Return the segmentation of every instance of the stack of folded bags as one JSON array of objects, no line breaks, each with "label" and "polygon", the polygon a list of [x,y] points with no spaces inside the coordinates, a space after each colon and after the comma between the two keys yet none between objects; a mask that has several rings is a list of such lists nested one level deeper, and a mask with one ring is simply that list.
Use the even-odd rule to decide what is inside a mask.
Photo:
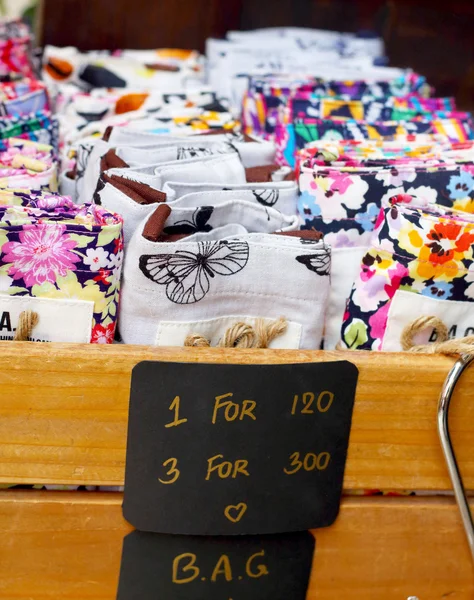
[{"label": "stack of folded bags", "polygon": [[20,21],[2,21],[0,25],[0,68],[1,74],[0,93],[0,301],[3,316],[0,337],[4,340],[31,340],[60,342],[111,343],[115,336],[123,254],[123,222],[121,217],[93,204],[76,204],[58,192],[58,178],[60,170],[58,121],[51,113],[50,95],[46,83],[36,78],[31,51],[31,34]]},{"label": "stack of folded bags", "polygon": [[169,345],[246,345],[250,347],[318,347],[322,338],[323,316],[329,291],[330,250],[317,233],[300,231],[297,213],[298,188],[291,168],[275,165],[275,144],[221,129],[187,136],[165,135],[133,123],[107,130],[106,135],[77,156],[84,170],[75,177],[77,199],[80,203],[89,200],[123,216],[125,255],[119,322],[121,340],[126,343]]},{"label": "stack of folded bags", "polygon": [[7,19],[0,21],[0,76],[2,81],[25,77],[34,77],[34,72],[31,52],[32,38],[31,33],[27,26],[18,19]]},{"label": "stack of folded bags", "polygon": [[[409,70],[384,67],[380,57],[367,51],[364,59],[355,51],[337,54],[327,37],[322,36],[322,45],[312,61],[306,53],[309,31],[275,31],[266,33],[265,42],[268,46],[297,39],[301,47],[300,59],[296,62],[294,52],[279,50],[280,70],[260,69],[257,64],[240,77],[245,81],[242,104],[243,132],[276,143],[276,163],[296,169],[300,193],[298,211],[302,230],[319,232],[332,251],[329,301],[326,309],[323,347],[327,349],[404,350],[403,334],[419,317],[434,316],[441,319],[451,337],[462,337],[472,334],[474,317],[470,302],[472,243],[471,234],[474,192],[474,156],[472,115],[457,109],[453,98],[436,98],[425,78]],[[232,44],[241,46],[240,52],[246,54],[242,42],[256,40],[260,34],[251,32],[227,42],[230,54],[239,54]],[[436,339],[437,332],[429,329],[416,337],[416,344]],[[238,76],[233,72],[228,85],[233,86]],[[306,68],[287,68],[298,62]]]},{"label": "stack of folded bags", "polygon": [[[331,293],[326,322],[325,347],[333,350],[341,339],[347,347],[371,349],[370,340],[350,339],[355,325],[351,313],[355,308],[354,303],[345,304],[354,284],[359,289],[366,274],[364,262],[368,260],[367,253],[378,234],[375,230],[385,216],[402,214],[409,209],[411,214],[428,209],[431,215],[463,214],[467,220],[474,211],[474,143],[427,142],[375,142],[367,140],[363,142],[348,141],[315,143],[300,153],[299,182],[300,189],[299,212],[304,229],[321,231],[332,248]],[[412,291],[417,288],[421,294],[441,299],[444,294],[434,292],[439,282],[428,277],[426,287],[412,286],[408,280],[404,284]],[[441,261],[449,255],[447,241],[440,240],[439,255],[428,255],[431,261]],[[403,325],[407,325],[419,315],[412,296],[410,300],[413,311],[406,310]],[[372,306],[378,307],[380,299],[374,287]],[[368,278],[364,287],[373,286],[377,280]],[[393,249],[392,240],[387,240],[387,249]],[[417,236],[415,230],[405,235]],[[358,319],[358,329],[365,328]],[[399,344],[390,348],[394,350],[401,348]],[[357,299],[360,291],[353,291]],[[417,238],[417,243],[421,244],[421,238]]]},{"label": "stack of folded bags", "polygon": [[[28,300],[40,319],[30,331],[30,339],[208,347],[401,350],[403,332],[418,316],[438,316],[454,338],[470,334],[472,326],[474,219],[474,143],[472,115],[458,110],[453,98],[437,98],[424,77],[409,70],[387,67],[382,41],[375,36],[287,28],[229,33],[226,40],[208,40],[205,57],[196,52],[176,49],[82,53],[74,48],[45,47],[41,83],[30,72],[1,84],[0,177],[0,297],[7,296],[21,308]],[[56,327],[48,328],[47,302],[62,302]],[[76,325],[58,327],[67,321],[72,302],[79,316]],[[417,339],[421,344],[437,335],[428,330]]]},{"label": "stack of folded bags", "polygon": [[[338,56],[325,45],[316,54],[312,45],[299,52],[305,58],[295,62],[292,55],[281,61],[286,69],[261,71],[258,67],[246,73],[242,113],[243,126],[245,133],[261,135],[276,142],[278,163],[294,166],[295,154],[307,144],[319,140],[402,139],[407,136],[423,134],[429,136],[440,135],[451,141],[465,141],[473,137],[473,122],[470,114],[457,109],[453,98],[431,98],[432,90],[424,77],[410,70],[383,66],[383,56],[369,52],[377,49],[382,55],[384,46],[366,45],[376,40],[361,39],[355,49]],[[291,31],[287,35],[301,44],[305,32]],[[265,43],[282,43],[276,31],[273,38],[267,34]],[[257,41],[258,33],[248,39]]]}]

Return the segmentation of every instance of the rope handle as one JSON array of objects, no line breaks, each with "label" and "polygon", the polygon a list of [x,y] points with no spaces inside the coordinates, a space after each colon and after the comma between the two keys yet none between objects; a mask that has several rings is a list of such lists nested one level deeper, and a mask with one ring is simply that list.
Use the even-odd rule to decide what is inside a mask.
[{"label": "rope handle", "polygon": [[[444,322],[438,317],[434,316],[424,316],[416,319],[403,329],[400,339],[401,346],[404,351],[420,353],[438,353],[447,355],[470,354],[474,352],[474,337],[473,335],[455,339],[449,339],[448,329]],[[415,344],[414,339],[415,335],[428,328],[433,328],[437,334],[437,341],[426,344]]]},{"label": "rope handle", "polygon": [[19,318],[18,324],[13,341],[26,341],[31,337],[33,330],[37,325],[39,321],[39,316],[36,312],[29,310],[25,310],[20,313]]},{"label": "rope handle", "polygon": [[[243,322],[238,322],[227,329],[222,337],[218,342],[217,347],[230,348],[268,348],[271,342],[285,332],[288,327],[288,323],[285,317],[281,317],[274,322],[268,323],[262,318],[256,319],[253,326]],[[205,336],[195,333],[191,333],[185,338],[184,347],[211,347],[211,343]]]}]

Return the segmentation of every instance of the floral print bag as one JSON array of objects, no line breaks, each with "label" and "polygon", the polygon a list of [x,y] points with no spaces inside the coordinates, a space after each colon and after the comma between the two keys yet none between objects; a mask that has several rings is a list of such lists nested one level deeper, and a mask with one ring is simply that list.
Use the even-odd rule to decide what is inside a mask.
[{"label": "floral print bag", "polygon": [[[423,208],[401,204],[394,205],[381,210],[369,249],[364,255],[347,305],[341,334],[343,347],[350,349],[401,351],[400,337],[405,327],[421,316],[438,316],[444,321],[452,337],[460,337],[474,333],[474,217],[468,214],[444,210],[440,207],[432,208]],[[435,338],[428,336],[418,342],[424,343]]]},{"label": "floral print bag", "polygon": [[[0,206],[0,306],[4,313],[18,314],[20,308],[30,308],[39,313],[39,322],[34,332],[35,338],[44,341],[78,341],[100,343],[112,343],[115,332],[123,255],[122,218],[97,206],[76,206],[71,200],[55,195],[42,193],[22,194],[7,192],[2,199],[10,204]],[[53,318],[61,320],[66,325],[58,331]],[[13,339],[12,327],[2,339]],[[80,321],[80,331],[76,331],[75,321]]]}]

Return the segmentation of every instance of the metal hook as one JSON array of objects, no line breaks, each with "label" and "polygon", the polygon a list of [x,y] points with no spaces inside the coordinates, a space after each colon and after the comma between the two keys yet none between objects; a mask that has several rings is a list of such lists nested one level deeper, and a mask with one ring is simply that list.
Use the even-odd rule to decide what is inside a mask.
[{"label": "metal hook", "polygon": [[459,379],[464,371],[474,360],[474,354],[462,354],[449,373],[444,383],[439,400],[438,407],[438,432],[457,502],[470,548],[473,561],[474,563],[474,524],[472,514],[468,502],[462,478],[455,455],[454,449],[450,437],[448,420],[450,403],[454,390]]}]

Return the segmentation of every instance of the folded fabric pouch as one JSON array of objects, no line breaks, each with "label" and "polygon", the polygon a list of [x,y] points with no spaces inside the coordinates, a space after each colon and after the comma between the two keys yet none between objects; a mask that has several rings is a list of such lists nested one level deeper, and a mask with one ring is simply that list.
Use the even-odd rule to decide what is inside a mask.
[{"label": "folded fabric pouch", "polygon": [[[22,206],[0,206],[0,339],[32,339],[38,341],[111,343],[114,338],[123,254],[122,219],[100,207],[74,205],[68,198],[37,193],[30,197],[23,195]],[[32,310],[36,315],[37,323],[28,327],[25,335],[25,325],[19,315]],[[21,328],[24,337],[17,337]]]},{"label": "folded fabric pouch", "polygon": [[442,136],[425,139],[423,135],[416,135],[413,140],[408,136],[404,139],[398,139],[393,141],[383,140],[321,140],[313,142],[298,152],[297,159],[298,165],[308,159],[312,159],[312,164],[323,166],[362,166],[362,162],[371,161],[377,159],[397,159],[405,157],[410,159],[419,158],[424,159],[435,158],[460,162],[474,158],[474,141],[460,142],[449,142]]},{"label": "folded fabric pouch", "polygon": [[7,149],[6,139],[13,137],[34,141],[52,146],[56,154],[58,153],[59,138],[58,127],[58,120],[48,111],[40,111],[32,115],[26,115],[15,117],[0,117],[0,150]]},{"label": "folded fabric pouch", "polygon": [[167,202],[169,203],[180,198],[191,196],[194,198],[199,194],[210,192],[214,193],[226,191],[233,192],[243,199],[251,200],[252,198],[262,205],[268,207],[272,207],[286,215],[297,215],[298,186],[294,181],[284,180],[282,181],[259,182],[239,184],[201,183],[190,183],[168,182],[164,185],[163,190],[167,197]]},{"label": "folded fabric pouch", "polygon": [[0,114],[3,116],[16,116],[27,115],[45,110],[50,110],[49,101],[46,86],[44,83],[34,79],[22,79],[21,81],[10,83],[0,83]]},{"label": "folded fabric pouch", "polygon": [[[156,135],[185,136],[220,131],[232,132],[241,126],[229,112],[207,110],[201,106],[193,109],[173,109],[169,108],[147,113],[145,108],[121,112],[115,114],[109,106],[87,96],[81,99],[80,112],[70,106],[58,111],[58,116],[60,120],[62,138],[68,152],[69,146],[91,137],[96,137],[106,132],[109,127],[117,127],[128,126],[134,123],[136,132],[150,132]],[[142,96],[145,94],[129,94],[123,98],[124,104],[129,99],[131,105],[133,96]]]},{"label": "folded fabric pouch", "polygon": [[[158,189],[162,189],[166,182],[171,181],[186,183],[219,183],[224,185],[243,184],[247,182],[280,181],[291,179],[295,176],[288,167],[280,167],[276,165],[262,165],[245,169],[239,154],[232,145],[225,142],[214,146],[210,145],[202,151],[195,152],[184,146],[177,148],[172,146],[154,150],[155,163],[133,168],[136,174],[144,176],[142,180]],[[76,176],[76,195],[84,202],[90,202],[97,188],[100,174],[110,167],[127,168],[131,166],[113,150],[106,151],[107,143],[99,140],[95,145],[89,148],[83,145],[79,149]],[[136,149],[124,148],[121,152],[125,157],[138,158]],[[176,156],[180,157],[176,160],[165,160]],[[164,159],[160,165],[158,154]]]},{"label": "folded fabric pouch", "polygon": [[181,160],[198,159],[202,157],[236,152],[235,148],[228,142],[221,142],[217,141],[213,143],[200,143],[199,140],[194,141],[186,139],[170,145],[155,147],[151,146],[143,148],[128,146],[115,148],[115,152],[118,157],[128,164],[131,168],[142,167],[149,165],[157,165]]},{"label": "folded fabric pouch", "polygon": [[83,126],[89,123],[97,122],[115,115],[139,111],[145,116],[154,112],[166,105],[183,108],[196,107],[206,110],[214,110],[218,103],[216,94],[205,88],[174,94],[165,94],[152,90],[148,91],[140,90],[135,91],[129,88],[124,90],[97,88],[87,92],[77,86],[69,84],[59,86],[55,100],[56,110],[71,120],[78,120],[78,126]]},{"label": "folded fabric pouch", "polygon": [[43,61],[43,76],[45,80],[52,83],[59,82],[74,82],[86,87],[121,88],[127,87],[150,88],[157,87],[169,91],[179,89],[185,85],[186,79],[198,79],[202,71],[199,54],[195,51],[181,50],[179,58],[175,50],[170,51],[166,49],[145,51],[119,51],[111,55],[104,51],[94,51],[83,53],[72,47],[59,48],[47,45],[44,50]]},{"label": "folded fabric pouch", "polygon": [[[400,341],[402,334],[418,317],[433,316],[441,318],[453,338],[471,335],[474,330],[474,264],[473,260],[474,238],[474,219],[471,215],[435,209],[396,204],[381,211],[369,250],[365,253],[348,302],[341,333],[343,346],[350,349],[399,351],[402,347]],[[425,343],[434,338],[433,332],[427,331],[418,338],[416,343]]]},{"label": "folded fabric pouch", "polygon": [[139,126],[151,133],[166,133],[183,134],[202,133],[207,131],[220,130],[234,131],[240,127],[240,122],[235,119],[232,113],[212,110],[207,110],[196,107],[191,109],[186,109],[166,108],[150,117],[134,121]]},{"label": "folded fabric pouch", "polygon": [[278,124],[276,128],[277,160],[280,164],[287,164],[293,167],[295,163],[295,153],[308,143],[322,139],[368,139],[373,138],[396,139],[398,135],[421,134],[439,134],[445,136],[446,140],[457,142],[464,142],[474,137],[474,131],[472,119],[441,118],[431,119],[424,118],[401,121],[369,122],[344,119],[297,119],[294,123]]},{"label": "folded fabric pouch", "polygon": [[[450,99],[437,98],[427,99],[420,98],[417,102],[413,102],[410,96],[405,97],[403,102],[395,96],[380,98],[369,96],[358,100],[333,97],[323,97],[307,92],[298,92],[289,98],[286,108],[279,113],[284,119],[288,123],[301,118],[318,118],[322,119],[335,118],[345,118],[372,122],[377,121],[406,120],[414,118],[452,118],[465,119],[470,117],[467,113],[458,112],[451,107]],[[429,109],[430,101],[433,108]]]},{"label": "folded fabric pouch", "polygon": [[254,137],[232,132],[222,133],[214,133],[210,135],[194,135],[188,138],[159,135],[138,130],[133,125],[122,127],[113,127],[107,134],[107,140],[111,147],[117,147],[124,146],[144,149],[149,147],[172,146],[188,148],[190,153],[194,148],[201,153],[206,147],[226,143],[232,145],[238,152],[245,167],[252,167],[262,165],[273,164],[275,160],[276,148],[273,142]]},{"label": "folded fabric pouch", "polygon": [[10,138],[4,141],[7,149],[0,152],[0,188],[32,190],[42,190],[57,191],[57,176],[58,166],[52,146],[47,145],[16,138]]},{"label": "folded fabric pouch", "polygon": [[196,191],[177,197],[174,191],[169,197],[163,191],[157,190],[146,184],[130,178],[134,175],[127,170],[111,169],[103,174],[102,182],[104,186],[95,193],[95,201],[111,211],[121,214],[124,220],[124,232],[125,248],[140,223],[154,212],[159,204],[165,203],[172,208],[172,214],[168,217],[167,226],[166,233],[176,233],[187,234],[201,231],[208,232],[217,227],[230,223],[242,225],[250,232],[272,233],[279,230],[288,231],[299,229],[299,220],[295,213],[285,215],[269,203],[273,189],[264,187],[256,193],[251,189]]},{"label": "folded fabric pouch", "polygon": [[[313,159],[308,159],[302,166],[299,177],[300,190],[299,209],[303,222],[302,229],[315,229],[324,233],[326,242],[332,245],[331,289],[326,322],[324,345],[325,349],[334,349],[340,338],[340,327],[345,307],[345,302],[357,273],[361,256],[367,250],[380,208],[391,202],[412,202],[427,207],[436,203],[469,211],[474,211],[474,174],[469,171],[474,167],[472,161],[461,165],[436,163],[431,166],[421,166],[415,158],[415,167],[409,163],[399,165],[386,160],[384,167],[361,169],[357,167],[334,168],[311,166]],[[451,159],[466,158],[469,149],[454,151],[454,145],[444,145],[446,153],[452,152]]]},{"label": "folded fabric pouch", "polygon": [[0,75],[9,75],[18,73],[25,77],[34,77],[34,72],[31,57],[31,35],[27,26],[18,19],[3,20],[0,24]]},{"label": "folded fabric pouch", "polygon": [[[178,159],[165,160],[177,155],[176,149],[165,150],[162,154],[164,160],[160,163],[158,157],[156,163],[133,168],[135,172],[150,175],[155,187],[160,190],[167,181],[199,182],[246,183],[245,171],[238,153],[228,145],[224,154],[220,152],[221,146],[215,153],[188,158],[186,153],[182,153]],[[91,202],[99,181],[100,173],[104,164],[104,150],[99,148],[103,142],[93,147],[87,161],[82,159],[81,152],[87,153],[87,149],[82,149],[78,156],[78,169],[76,175],[76,186],[78,200],[83,203]],[[107,153],[107,159],[112,166],[126,168],[131,166],[113,152]],[[82,170],[84,162],[88,165]],[[159,151],[155,151],[157,155]]]},{"label": "folded fabric pouch", "polygon": [[306,166],[308,161],[302,165],[299,177],[300,194],[299,207],[300,216],[304,222],[302,229],[315,229],[324,233],[326,241],[335,247],[355,245],[367,245],[381,206],[386,206],[391,197],[401,194],[415,195],[417,204],[427,205],[436,203],[450,208],[474,212],[474,173],[470,172],[474,163],[466,163],[461,165],[438,163],[424,166],[405,164],[399,165],[391,164],[384,167],[353,168],[349,167],[334,168]]},{"label": "folded fabric pouch", "polygon": [[244,131],[249,134],[254,133],[258,135],[273,134],[281,112],[288,104],[291,97],[299,93],[309,93],[318,96],[335,97],[345,100],[359,100],[366,98],[385,101],[389,97],[398,96],[405,97],[417,92],[426,93],[426,79],[414,73],[410,73],[388,81],[333,81],[308,77],[303,79],[290,76],[286,78],[269,76],[268,78],[250,77],[248,91],[244,94],[242,115]]},{"label": "folded fabric pouch", "polygon": [[[329,284],[330,248],[322,242],[308,239],[282,234],[270,234],[248,233],[243,226],[230,224],[207,233],[198,233],[177,239],[173,236],[160,235],[157,242],[144,238],[150,220],[146,219],[136,231],[129,245],[125,262],[119,322],[121,336],[125,343],[167,345],[184,345],[189,334],[202,336],[212,345],[216,345],[238,325],[255,326],[257,320],[270,330],[274,322],[282,317],[285,324],[268,346],[288,348],[320,348]],[[224,345],[238,345],[239,335],[234,335],[234,341]],[[165,217],[169,207],[163,206],[158,209]]]},{"label": "folded fabric pouch", "polygon": [[383,121],[409,119],[422,114],[430,114],[429,111],[410,108],[394,106],[394,96],[386,99],[365,98],[360,100],[347,100],[335,98],[322,97],[306,92],[299,92],[290,98],[287,107],[284,112],[284,118],[287,123],[291,123],[295,119],[316,118],[320,119],[343,118],[372,121]]},{"label": "folded fabric pouch", "polygon": [[[79,144],[77,151],[77,160],[75,168],[75,185],[76,189],[74,197],[85,202],[90,202],[91,195],[96,187],[102,167],[103,158],[106,154],[114,159],[112,166],[124,167],[154,165],[193,158],[197,160],[201,157],[236,152],[226,139],[213,141],[215,136],[209,136],[201,143],[202,136],[191,141],[186,138],[145,134],[140,138],[129,136],[122,136],[123,144],[112,144],[108,139],[118,128],[111,128],[107,133],[107,140],[95,140]],[[150,145],[152,139],[154,144]]]}]

